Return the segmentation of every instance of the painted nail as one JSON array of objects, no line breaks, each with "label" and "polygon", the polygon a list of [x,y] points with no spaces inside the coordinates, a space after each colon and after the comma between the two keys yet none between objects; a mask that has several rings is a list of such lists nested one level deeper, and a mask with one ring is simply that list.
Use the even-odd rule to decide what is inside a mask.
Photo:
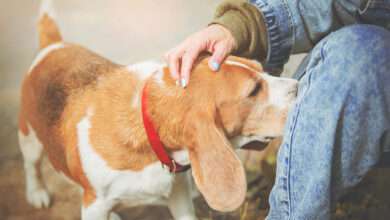
[{"label": "painted nail", "polygon": [[212,61],[211,64],[211,69],[214,71],[218,71],[220,66],[219,63],[218,63],[214,61]]},{"label": "painted nail", "polygon": [[187,85],[187,82],[186,81],[183,77],[181,80],[181,85],[184,89]]}]

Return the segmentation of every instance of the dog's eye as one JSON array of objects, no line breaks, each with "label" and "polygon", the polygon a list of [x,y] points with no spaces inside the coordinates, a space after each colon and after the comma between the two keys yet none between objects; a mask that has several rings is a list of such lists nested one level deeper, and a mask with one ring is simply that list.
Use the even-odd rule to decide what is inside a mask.
[{"label": "dog's eye", "polygon": [[248,97],[254,97],[258,94],[261,89],[261,83],[259,82],[257,82],[254,88],[251,92]]}]

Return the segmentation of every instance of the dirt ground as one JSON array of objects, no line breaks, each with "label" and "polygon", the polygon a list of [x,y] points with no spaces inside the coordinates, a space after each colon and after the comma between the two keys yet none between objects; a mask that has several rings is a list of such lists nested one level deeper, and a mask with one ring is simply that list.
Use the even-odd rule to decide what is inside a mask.
[{"label": "dirt ground", "polygon": [[[58,21],[65,39],[85,46],[119,63],[128,64],[147,59],[158,59],[167,50],[191,33],[206,25],[210,20],[215,7],[220,0],[167,0],[162,2],[157,0],[145,1],[112,1],[96,0],[92,2],[85,0],[55,0]],[[13,0],[4,2],[0,8],[0,90],[0,153],[0,220],[71,220],[80,219],[80,190],[65,180],[53,170],[46,159],[42,163],[43,174],[52,197],[52,205],[49,209],[37,210],[27,204],[24,193],[24,176],[23,165],[17,142],[17,119],[19,92],[19,85],[23,75],[31,63],[37,50],[35,23],[38,11],[38,1]],[[259,161],[262,155],[257,153],[241,154],[248,171],[249,190],[247,202],[236,212],[223,214],[210,210],[201,198],[196,199],[196,212],[201,219],[224,220],[263,220],[268,210],[267,200],[274,173],[274,157],[267,157],[268,163],[261,165]],[[344,197],[335,210],[335,219],[362,220],[380,220],[390,219],[390,173],[388,169],[377,169],[357,187]],[[166,207],[148,206],[125,209],[119,212],[123,219],[133,220],[137,219],[156,220],[172,218]],[[285,74],[290,76],[303,56],[294,56],[286,67]]]}]

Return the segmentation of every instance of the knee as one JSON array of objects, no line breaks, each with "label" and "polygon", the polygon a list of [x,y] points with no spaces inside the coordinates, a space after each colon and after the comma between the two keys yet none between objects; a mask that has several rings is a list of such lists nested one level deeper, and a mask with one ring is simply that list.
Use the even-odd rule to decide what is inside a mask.
[{"label": "knee", "polygon": [[331,55],[340,54],[350,57],[355,59],[356,62],[360,61],[364,62],[371,61],[370,59],[374,57],[380,60],[386,57],[389,59],[390,55],[388,51],[390,50],[390,31],[380,27],[372,25],[366,25],[361,24],[355,25],[347,26],[339,30],[332,33],[324,39],[325,41],[325,47]]},{"label": "knee", "polygon": [[360,88],[369,87],[374,84],[387,84],[390,80],[388,71],[390,68],[390,32],[382,28],[371,25],[352,25],[341,29],[331,34],[325,38],[313,49],[319,51],[322,60],[320,69],[324,73],[322,82],[331,84],[337,87],[341,83],[345,86],[358,83]]}]

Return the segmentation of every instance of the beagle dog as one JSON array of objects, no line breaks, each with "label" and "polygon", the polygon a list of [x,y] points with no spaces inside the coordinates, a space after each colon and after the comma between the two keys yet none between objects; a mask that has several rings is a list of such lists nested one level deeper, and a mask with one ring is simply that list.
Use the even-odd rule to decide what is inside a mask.
[{"label": "beagle dog", "polygon": [[[194,179],[197,187],[209,205],[216,210],[229,211],[236,209],[243,203],[246,191],[246,182],[244,168],[233,150],[255,142],[267,142],[272,138],[281,136],[288,111],[295,99],[298,81],[274,77],[266,74],[258,63],[246,59],[230,56],[216,73],[210,70],[207,64],[208,58],[203,58],[194,66],[190,83],[185,89],[178,86],[170,76],[168,67],[164,63],[147,62],[126,66],[116,64],[78,45],[64,42],[49,10],[43,10],[39,22],[40,51],[23,81],[21,92],[21,105],[19,117],[19,141],[24,160],[27,200],[35,207],[49,207],[50,197],[41,177],[38,166],[44,150],[55,169],[82,187],[82,220],[121,219],[112,211],[120,205],[133,206],[145,204],[163,204],[168,206],[174,218],[180,220],[196,219],[190,193],[189,173]],[[177,173],[177,166],[183,167],[191,165],[190,171]],[[160,153],[153,147],[156,143],[160,145]],[[164,163],[162,156],[171,160]],[[167,164],[168,169],[161,164]]]}]

